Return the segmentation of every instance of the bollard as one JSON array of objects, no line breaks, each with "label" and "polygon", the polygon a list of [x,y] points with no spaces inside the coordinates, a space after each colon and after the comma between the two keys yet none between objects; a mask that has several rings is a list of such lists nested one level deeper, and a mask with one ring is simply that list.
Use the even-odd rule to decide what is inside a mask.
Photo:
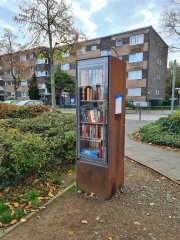
[{"label": "bollard", "polygon": [[141,121],[141,109],[139,109],[139,121]]}]

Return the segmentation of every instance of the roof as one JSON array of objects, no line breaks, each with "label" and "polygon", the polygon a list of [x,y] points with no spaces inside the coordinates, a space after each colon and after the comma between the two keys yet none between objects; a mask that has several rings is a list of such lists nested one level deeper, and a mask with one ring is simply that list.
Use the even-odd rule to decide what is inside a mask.
[{"label": "roof", "polygon": [[162,38],[152,26],[150,25],[151,26],[142,27],[144,28],[139,28],[123,32],[110,35],[103,36],[98,38],[90,39],[89,38],[88,42],[99,40],[104,38],[113,37],[126,34],[135,32],[140,31],[141,31],[145,30],[150,29],[157,35],[158,35],[158,37],[162,40],[164,44],[168,47],[168,46],[164,40]]}]

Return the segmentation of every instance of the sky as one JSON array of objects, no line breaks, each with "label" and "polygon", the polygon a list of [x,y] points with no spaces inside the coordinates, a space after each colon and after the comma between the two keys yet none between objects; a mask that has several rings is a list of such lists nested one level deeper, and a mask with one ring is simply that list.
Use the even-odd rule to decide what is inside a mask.
[{"label": "sky", "polygon": [[[71,3],[73,8],[74,20],[75,26],[83,32],[84,32],[88,39],[96,38],[104,36],[118,33],[134,29],[151,25],[158,31],[167,44],[171,44],[170,40],[164,37],[159,26],[162,13],[169,0],[129,0],[131,1],[123,0],[66,0],[67,3]],[[18,11],[18,4],[19,0],[0,0],[0,34],[2,33],[2,29],[5,27],[11,28],[16,35],[20,34],[19,33],[19,29],[17,25],[12,18],[13,16],[17,15]],[[180,54],[169,54],[169,60],[177,59],[180,63]]]}]

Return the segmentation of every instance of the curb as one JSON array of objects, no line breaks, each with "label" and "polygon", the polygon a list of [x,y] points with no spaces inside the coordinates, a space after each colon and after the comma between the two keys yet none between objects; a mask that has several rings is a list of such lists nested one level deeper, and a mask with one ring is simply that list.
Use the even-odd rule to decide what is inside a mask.
[{"label": "curb", "polygon": [[[56,194],[54,197],[44,204],[44,206],[48,206],[49,205],[55,200],[59,197],[63,196],[63,195],[76,185],[76,182],[74,182],[71,184],[62,191]],[[27,222],[17,222],[17,223],[5,229],[0,229],[0,238],[1,238],[7,234],[20,225],[25,223]],[[28,220],[33,216],[41,211],[45,210],[43,209],[38,209],[37,211],[29,213],[29,214],[22,218],[25,219],[26,221]]]}]

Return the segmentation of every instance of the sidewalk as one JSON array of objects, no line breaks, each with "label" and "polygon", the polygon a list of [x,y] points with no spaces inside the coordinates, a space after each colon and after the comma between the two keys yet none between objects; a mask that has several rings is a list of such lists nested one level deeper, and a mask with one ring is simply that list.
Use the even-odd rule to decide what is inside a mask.
[{"label": "sidewalk", "polygon": [[[128,133],[131,133],[140,127],[151,122],[147,121],[143,121],[131,120],[127,118],[130,116],[126,116],[126,125],[125,130],[126,128],[125,141],[125,155],[130,158],[150,168],[175,181],[180,184],[180,154],[176,152],[172,152],[168,150],[163,149],[146,144],[143,144],[130,139],[128,136]],[[157,120],[155,119],[159,116],[151,116],[150,120]],[[131,116],[130,114],[131,118],[133,118],[132,114]]]}]

